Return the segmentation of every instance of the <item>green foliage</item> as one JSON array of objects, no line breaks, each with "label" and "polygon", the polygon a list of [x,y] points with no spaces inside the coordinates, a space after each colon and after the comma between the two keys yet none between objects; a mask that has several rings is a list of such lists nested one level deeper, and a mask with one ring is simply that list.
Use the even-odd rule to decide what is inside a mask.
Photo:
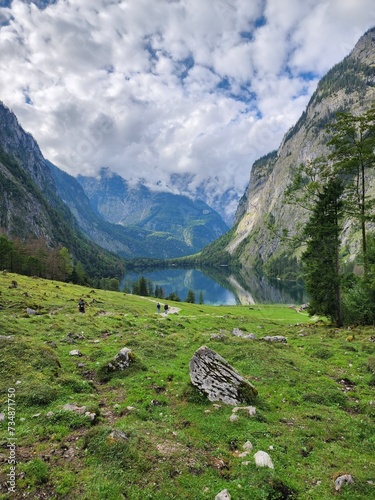
[{"label": "green foliage", "polygon": [[26,481],[29,486],[39,486],[44,484],[48,482],[49,476],[49,471],[47,466],[45,462],[38,458],[36,458],[24,464],[23,468],[26,477]]},{"label": "green foliage", "polygon": [[166,300],[180,302],[181,300],[177,293],[177,292],[173,291],[175,292],[171,292],[166,298]]},{"label": "green foliage", "polygon": [[307,240],[307,246],[302,256],[303,270],[306,290],[310,298],[309,313],[327,316],[340,327],[342,325],[341,292],[339,258],[342,212],[342,205],[341,198],[343,190],[342,182],[335,180],[331,180],[323,188],[322,193],[318,195],[318,200],[313,209],[312,214],[304,229]]},{"label": "green foliage", "polygon": [[368,85],[373,85],[373,79],[375,75],[375,70],[373,66],[364,64],[358,59],[350,57],[346,57],[344,60],[336,65],[320,80],[314,102],[315,105],[343,89],[348,95],[356,92],[363,94],[366,92]]},{"label": "green foliage", "polygon": [[195,298],[195,294],[193,290],[189,289],[188,292],[187,296],[185,300],[185,302],[194,304],[196,299]]},{"label": "green foliage", "polygon": [[272,257],[267,261],[263,267],[263,269],[267,276],[277,278],[284,280],[289,280],[296,281],[300,278],[301,272],[301,267],[300,263],[295,255],[291,255],[285,251],[275,257]]},{"label": "green foliage", "polygon": [[90,427],[92,423],[91,418],[83,414],[77,414],[73,411],[61,410],[54,413],[48,417],[48,422],[49,426],[55,425],[59,426],[61,425],[71,430],[86,427]]},{"label": "green foliage", "polygon": [[349,113],[338,113],[336,121],[328,126],[328,130],[332,133],[332,137],[328,144],[334,148],[329,158],[334,162],[334,171],[346,180],[344,198],[346,211],[350,218],[358,220],[361,226],[362,240],[362,249],[365,271],[367,273],[367,242],[366,227],[368,222],[374,219],[374,213],[375,201],[367,195],[368,183],[368,170],[375,165],[375,105],[359,117]]}]

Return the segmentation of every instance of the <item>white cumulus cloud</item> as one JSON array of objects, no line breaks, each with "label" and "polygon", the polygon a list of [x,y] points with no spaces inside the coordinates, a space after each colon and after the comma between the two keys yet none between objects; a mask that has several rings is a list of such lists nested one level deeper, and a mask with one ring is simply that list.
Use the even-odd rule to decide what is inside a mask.
[{"label": "white cumulus cloud", "polygon": [[233,189],[241,196],[248,181],[251,165],[259,157],[278,147],[284,134],[299,118],[319,80],[331,67],[347,55],[364,32],[375,25],[375,8],[372,0],[258,0],[63,0],[45,2],[14,0],[3,3],[0,12],[0,99],[15,112],[22,126],[33,134],[46,158],[71,174],[94,174],[102,167],[108,167],[128,179],[145,178],[150,185],[171,186],[171,175],[180,174],[191,182],[182,189],[194,191],[201,183],[214,184],[217,192]]}]

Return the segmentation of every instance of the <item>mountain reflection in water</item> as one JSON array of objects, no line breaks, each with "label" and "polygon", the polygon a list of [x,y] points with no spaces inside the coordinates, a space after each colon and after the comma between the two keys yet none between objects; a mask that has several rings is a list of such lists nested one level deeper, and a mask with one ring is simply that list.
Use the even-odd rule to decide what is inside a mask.
[{"label": "mountain reflection in water", "polygon": [[131,290],[131,283],[138,280],[142,276],[163,289],[165,297],[174,291],[182,301],[186,300],[189,289],[195,292],[196,303],[198,303],[200,294],[202,292],[204,304],[214,305],[250,305],[263,303],[286,304],[301,304],[307,300],[304,294],[303,287],[292,282],[287,283],[270,279],[264,276],[259,276],[252,272],[240,273],[234,273],[225,268],[185,269],[166,268],[152,270],[148,269],[143,271],[139,270],[126,273],[121,282],[121,290]]}]

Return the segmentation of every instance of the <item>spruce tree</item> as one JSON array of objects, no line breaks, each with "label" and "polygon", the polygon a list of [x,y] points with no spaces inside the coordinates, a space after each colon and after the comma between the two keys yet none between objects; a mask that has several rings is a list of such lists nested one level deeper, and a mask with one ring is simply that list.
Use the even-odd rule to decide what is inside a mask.
[{"label": "spruce tree", "polygon": [[304,229],[304,235],[307,241],[307,246],[302,256],[303,271],[306,290],[309,296],[309,313],[327,316],[338,326],[342,326],[343,322],[341,303],[341,282],[339,257],[342,214],[343,204],[342,200],[343,188],[342,182],[337,179],[330,179],[318,196],[318,200],[313,208],[311,216]]},{"label": "spruce tree", "polygon": [[374,220],[374,199],[368,196],[368,186],[367,171],[375,166],[375,105],[366,112],[358,116],[347,113],[338,113],[336,122],[327,127],[333,134],[329,144],[334,147],[329,159],[333,160],[335,172],[345,180],[345,188],[346,194],[345,209],[349,217],[359,221],[361,227],[363,260],[365,273],[367,272],[367,223]]}]

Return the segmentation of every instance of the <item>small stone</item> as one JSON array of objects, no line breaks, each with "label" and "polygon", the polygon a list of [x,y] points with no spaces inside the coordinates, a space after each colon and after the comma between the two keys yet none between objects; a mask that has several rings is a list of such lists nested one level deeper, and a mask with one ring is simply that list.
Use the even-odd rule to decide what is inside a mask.
[{"label": "small stone", "polygon": [[223,490],[215,496],[215,500],[231,500],[231,497],[227,489],[225,489]]},{"label": "small stone", "polygon": [[5,414],[4,413],[0,413],[0,422],[4,421],[5,419]]},{"label": "small stone", "polygon": [[344,474],[346,475],[339,476],[335,481],[335,489],[336,491],[340,491],[340,490],[344,484],[354,484],[354,481],[351,475],[349,474]]},{"label": "small stone", "polygon": [[129,439],[129,438],[126,434],[126,433],[120,430],[114,430],[109,434],[110,439],[120,441],[128,441]]},{"label": "small stone", "polygon": [[252,416],[256,414],[256,408],[252,406],[248,406],[246,407],[234,407],[232,410],[233,413],[237,413],[239,411],[246,411],[248,412],[250,416]]},{"label": "small stone", "polygon": [[241,330],[238,328],[234,328],[231,333],[235,336],[247,339],[254,340],[256,339],[256,336],[254,334],[250,333],[251,334],[246,334]]},{"label": "small stone", "polygon": [[270,457],[267,452],[262,451],[258,451],[254,456],[256,466],[263,467],[268,467],[274,469],[274,466]]},{"label": "small stone", "polygon": [[78,357],[82,356],[82,353],[78,350],[73,350],[69,352],[69,355],[72,356],[78,356]]},{"label": "small stone", "polygon": [[87,407],[85,406],[79,407],[78,405],[74,404],[67,404],[63,406],[63,410],[76,412],[74,413],[79,414],[85,414],[86,410],[87,412]]},{"label": "small stone", "polygon": [[249,441],[248,441],[243,445],[243,449],[247,451],[251,451],[253,448],[253,446],[251,442]]},{"label": "small stone", "polygon": [[53,411],[49,411],[46,415],[47,418],[49,418],[53,416],[54,414],[54,412]]},{"label": "small stone", "polygon": [[287,341],[286,337],[280,336],[266,336],[261,339],[268,342],[279,342],[286,343]]},{"label": "small stone", "polygon": [[96,413],[94,413],[87,411],[86,413],[85,411],[85,416],[89,417],[92,422],[94,422],[96,419]]},{"label": "small stone", "polygon": [[239,420],[239,416],[235,414],[232,414],[229,419],[231,422],[235,422],[235,421]]},{"label": "small stone", "polygon": [[35,315],[36,313],[36,311],[35,310],[31,308],[27,308],[26,311],[27,314],[31,315]]}]

